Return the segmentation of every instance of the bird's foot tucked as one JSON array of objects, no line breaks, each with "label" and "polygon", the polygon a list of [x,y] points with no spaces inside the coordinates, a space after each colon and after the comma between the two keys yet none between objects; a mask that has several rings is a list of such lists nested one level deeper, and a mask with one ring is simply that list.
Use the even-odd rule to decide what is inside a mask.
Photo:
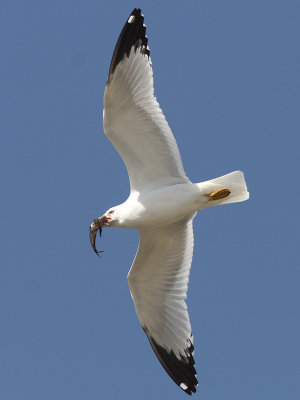
[{"label": "bird's foot tucked", "polygon": [[219,200],[225,198],[229,196],[231,192],[230,191],[228,188],[222,188],[215,191],[204,195],[208,197],[208,201],[212,201]]}]

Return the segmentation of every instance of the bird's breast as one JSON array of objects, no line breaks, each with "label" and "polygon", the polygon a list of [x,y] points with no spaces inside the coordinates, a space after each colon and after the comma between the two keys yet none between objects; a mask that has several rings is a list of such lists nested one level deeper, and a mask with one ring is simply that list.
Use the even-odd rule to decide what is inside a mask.
[{"label": "bird's breast", "polygon": [[139,229],[147,226],[151,227],[165,225],[175,222],[187,216],[196,211],[197,207],[197,194],[193,184],[186,183],[188,184],[179,184],[153,190],[148,192],[140,193],[134,198],[129,198],[125,204],[127,203],[128,210],[130,210],[124,222],[129,228]]}]

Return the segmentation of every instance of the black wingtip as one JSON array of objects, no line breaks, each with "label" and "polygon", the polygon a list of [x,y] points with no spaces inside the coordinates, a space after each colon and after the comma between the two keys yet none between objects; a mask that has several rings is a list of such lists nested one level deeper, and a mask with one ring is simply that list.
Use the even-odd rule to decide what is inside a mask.
[{"label": "black wingtip", "polygon": [[136,51],[137,47],[141,47],[141,51],[149,57],[151,52],[147,46],[148,40],[146,36],[146,27],[143,23],[144,21],[144,17],[141,13],[141,8],[135,8],[131,13],[124,26],[122,30],[116,45],[112,58],[109,71],[109,76],[113,73],[115,69],[119,62],[123,59],[125,55],[128,57],[131,49],[134,45]]},{"label": "black wingtip", "polygon": [[146,328],[143,328],[148,338],[152,348],[160,362],[166,371],[176,384],[187,394],[191,395],[196,392],[196,387],[198,384],[196,377],[195,362],[192,354],[194,349],[193,344],[190,342],[189,346],[185,350],[185,354],[181,355],[181,359],[177,358],[173,351],[169,352],[159,345],[157,343],[149,334]]}]

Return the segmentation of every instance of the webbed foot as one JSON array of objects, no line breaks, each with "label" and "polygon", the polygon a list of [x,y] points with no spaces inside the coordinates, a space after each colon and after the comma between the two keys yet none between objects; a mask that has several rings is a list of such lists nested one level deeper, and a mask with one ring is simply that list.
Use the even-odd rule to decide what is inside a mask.
[{"label": "webbed foot", "polygon": [[228,188],[222,188],[215,191],[204,195],[208,197],[208,201],[212,201],[219,200],[225,198],[229,196],[231,192],[230,191]]}]

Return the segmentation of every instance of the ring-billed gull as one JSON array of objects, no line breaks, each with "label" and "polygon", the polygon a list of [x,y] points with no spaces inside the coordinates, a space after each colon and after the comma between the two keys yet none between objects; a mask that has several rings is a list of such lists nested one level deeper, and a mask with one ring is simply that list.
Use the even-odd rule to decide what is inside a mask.
[{"label": "ring-billed gull", "polygon": [[95,245],[97,231],[101,232],[103,227],[116,227],[138,229],[140,237],[138,250],[128,276],[130,290],[139,320],[159,361],[173,380],[189,395],[196,391],[197,382],[193,354],[194,348],[190,321],[185,301],[193,252],[193,220],[198,210],[218,205],[248,200],[249,196],[242,171],[236,171],[215,179],[195,184],[190,181],[184,171],[179,151],[174,137],[154,95],[152,66],[143,16],[140,9],[134,9],[126,22],[115,47],[109,71],[104,97],[104,109],[103,116],[105,133],[117,150],[125,163],[129,176],[131,192],[128,198],[125,202],[106,211],[104,215],[94,220],[90,227],[90,238],[93,249],[98,254]]}]

